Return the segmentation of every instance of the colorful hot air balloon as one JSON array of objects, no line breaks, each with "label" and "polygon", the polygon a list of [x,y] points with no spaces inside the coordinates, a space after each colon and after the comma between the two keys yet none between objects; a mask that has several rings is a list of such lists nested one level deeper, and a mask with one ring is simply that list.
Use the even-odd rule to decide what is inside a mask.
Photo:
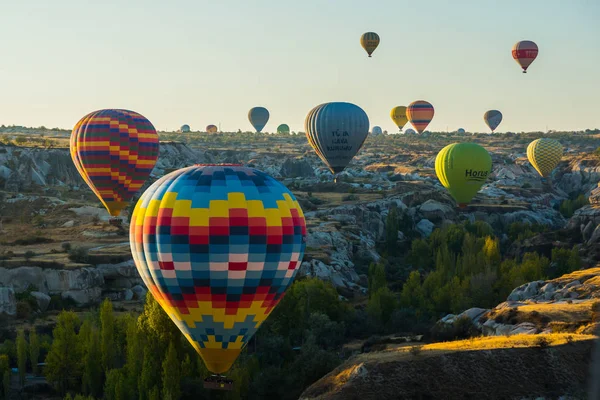
[{"label": "colorful hot air balloon", "polygon": [[288,134],[290,133],[290,129],[288,125],[286,124],[280,124],[277,128],[277,133],[284,134]]},{"label": "colorful hot air balloon", "polygon": [[189,133],[190,131],[190,126],[186,124],[185,124],[180,127],[180,132],[183,133]]},{"label": "colorful hot air balloon", "polygon": [[411,123],[418,133],[422,133],[427,127],[433,118],[434,114],[434,108],[428,101],[419,100],[411,103],[408,107],[406,111],[407,118]]},{"label": "colorful hot air balloon", "polygon": [[136,206],[130,229],[131,248],[138,270],[154,296],[203,359],[208,369],[214,373],[221,374],[228,371],[244,347],[281,299],[294,278],[300,266],[305,248],[306,226],[302,210],[292,193],[275,179],[258,170],[237,165],[197,165],[172,172],[153,184],[143,195]]},{"label": "colorful hot air balloon", "polygon": [[525,41],[520,41],[515,44],[512,49],[512,55],[515,60],[522,68],[524,73],[526,73],[528,68],[531,64],[536,58],[538,54],[538,46],[534,42],[527,40],[523,40]]},{"label": "colorful hot air balloon", "polygon": [[501,122],[503,117],[501,112],[497,110],[490,110],[486,112],[485,111],[484,118],[483,116],[485,122],[492,132],[498,127]]},{"label": "colorful hot air balloon", "polygon": [[139,191],[149,176],[157,160],[159,152],[159,141],[157,133],[153,125],[143,116],[133,111],[114,109],[106,109],[93,112],[83,117],[75,126],[72,131],[70,141],[70,151],[74,164],[84,180],[104,205],[112,217],[117,217],[135,193]]},{"label": "colorful hot air balloon", "polygon": [[361,45],[368,54],[368,57],[371,57],[372,54],[378,46],[380,42],[380,38],[379,38],[378,34],[377,34],[373,32],[367,32],[362,35],[360,41]]},{"label": "colorful hot air balloon", "polygon": [[563,147],[557,140],[546,138],[540,138],[530,143],[527,148],[527,156],[529,161],[542,177],[544,178],[548,177],[561,160],[563,153]]},{"label": "colorful hot air balloon", "polygon": [[374,126],[371,133],[375,136],[383,134],[383,132],[382,128],[378,126]]},{"label": "colorful hot air balloon", "polygon": [[396,106],[391,110],[390,114],[391,118],[398,127],[401,130],[408,121],[406,114],[407,108],[408,107],[402,106]]},{"label": "colorful hot air balloon", "polygon": [[332,102],[319,105],[312,109],[308,114],[305,120],[305,130],[308,141],[318,155],[334,174],[341,172],[358,152],[368,136],[369,122],[367,115],[361,108],[351,103],[339,102]]},{"label": "colorful hot air balloon", "polygon": [[492,161],[490,154],[482,147],[474,143],[455,143],[447,146],[440,151],[437,156],[435,162],[435,168],[436,174],[442,185],[447,188],[460,207],[463,207],[470,202],[485,182],[491,171]]},{"label": "colorful hot air balloon", "polygon": [[216,125],[211,124],[206,126],[206,132],[209,133],[217,133],[218,131],[218,129]]},{"label": "colorful hot air balloon", "polygon": [[457,133],[462,134],[466,133],[465,132],[465,129],[461,128],[460,127],[457,131]]},{"label": "colorful hot air balloon", "polygon": [[257,132],[262,132],[261,131],[267,123],[269,119],[269,113],[267,109],[263,107],[255,107],[249,110],[248,117],[250,122],[253,126]]}]

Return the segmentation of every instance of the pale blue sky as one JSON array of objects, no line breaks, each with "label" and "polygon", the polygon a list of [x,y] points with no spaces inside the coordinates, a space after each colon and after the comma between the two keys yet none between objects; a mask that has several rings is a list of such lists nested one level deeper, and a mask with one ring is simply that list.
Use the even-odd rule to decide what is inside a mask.
[{"label": "pale blue sky", "polygon": [[[279,123],[288,123],[293,131],[303,130],[304,117],[311,108],[326,101],[349,101],[366,110],[371,123],[391,131],[395,128],[389,117],[390,108],[420,99],[431,101],[436,111],[430,130],[456,130],[459,126],[471,131],[488,131],[481,118],[487,109],[500,109],[505,117],[497,131],[600,128],[600,2],[596,0],[467,0],[463,1],[337,0],[175,0],[165,1],[87,0],[3,1],[0,13],[0,124],[71,128],[85,113],[102,108],[127,108],[144,114],[160,130],[176,129],[185,122],[195,130],[220,121],[223,131],[251,130],[246,111],[257,104],[268,108],[272,117],[264,130],[273,132]],[[510,55],[513,43],[525,39],[537,42],[541,53],[525,75]],[[360,35],[368,30],[379,33],[382,42],[370,60],[359,44]]]}]

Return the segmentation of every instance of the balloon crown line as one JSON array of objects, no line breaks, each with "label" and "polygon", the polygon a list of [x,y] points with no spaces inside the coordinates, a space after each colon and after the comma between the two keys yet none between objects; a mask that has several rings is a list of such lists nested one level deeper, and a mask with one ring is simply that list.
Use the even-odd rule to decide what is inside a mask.
[{"label": "balloon crown line", "polygon": [[198,164],[194,164],[194,166],[199,166],[203,167],[210,166],[228,166],[243,167],[243,164],[235,163],[210,163],[202,164],[196,163]]}]

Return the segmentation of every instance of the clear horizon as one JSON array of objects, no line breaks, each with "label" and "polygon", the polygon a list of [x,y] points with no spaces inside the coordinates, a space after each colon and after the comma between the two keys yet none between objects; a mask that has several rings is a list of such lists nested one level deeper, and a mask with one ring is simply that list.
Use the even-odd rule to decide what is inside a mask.
[{"label": "clear horizon", "polygon": [[[488,109],[500,109],[504,117],[498,132],[561,130],[572,131],[600,128],[599,97],[593,90],[599,88],[600,42],[600,3],[590,0],[570,2],[533,0],[526,3],[511,0],[492,6],[473,0],[450,3],[438,0],[422,4],[384,0],[368,4],[352,0],[295,2],[266,0],[256,4],[233,0],[226,4],[204,1],[131,1],[124,5],[114,0],[96,4],[72,0],[49,2],[39,0],[3,5],[0,30],[5,40],[0,43],[0,85],[2,89],[0,124],[70,128],[84,115],[100,108],[127,108],[145,115],[160,131],[172,131],[187,123],[194,130],[203,130],[207,124],[221,125],[222,131],[253,130],[246,116],[252,106],[263,106],[270,110],[270,119],[264,131],[273,132],[280,123],[287,123],[293,131],[303,131],[304,116],[316,105],[331,101],[347,101],[358,105],[368,113],[371,127],[377,125],[390,132],[397,131],[389,116],[390,108],[423,99],[435,105],[435,117],[427,130],[452,132],[460,127],[473,132],[488,132],[482,116]],[[514,43],[524,39],[536,41],[541,53],[524,75],[510,53]],[[370,59],[358,43],[365,31],[378,32],[382,42]]]}]

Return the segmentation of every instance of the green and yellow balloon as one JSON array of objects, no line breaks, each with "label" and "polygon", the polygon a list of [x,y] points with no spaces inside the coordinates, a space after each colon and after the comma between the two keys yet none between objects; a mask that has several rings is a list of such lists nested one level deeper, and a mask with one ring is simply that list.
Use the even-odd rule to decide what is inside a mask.
[{"label": "green and yellow balloon", "polygon": [[540,138],[530,143],[527,149],[527,155],[528,159],[532,165],[544,179],[548,177],[552,171],[556,168],[562,157],[563,153],[563,147],[557,140],[546,138]]},{"label": "green and yellow balloon", "polygon": [[474,143],[455,143],[447,146],[440,151],[437,156],[435,162],[435,168],[436,174],[441,183],[450,193],[460,207],[465,207],[474,197],[486,181],[491,172],[492,164],[492,160],[490,155],[486,149]]}]

